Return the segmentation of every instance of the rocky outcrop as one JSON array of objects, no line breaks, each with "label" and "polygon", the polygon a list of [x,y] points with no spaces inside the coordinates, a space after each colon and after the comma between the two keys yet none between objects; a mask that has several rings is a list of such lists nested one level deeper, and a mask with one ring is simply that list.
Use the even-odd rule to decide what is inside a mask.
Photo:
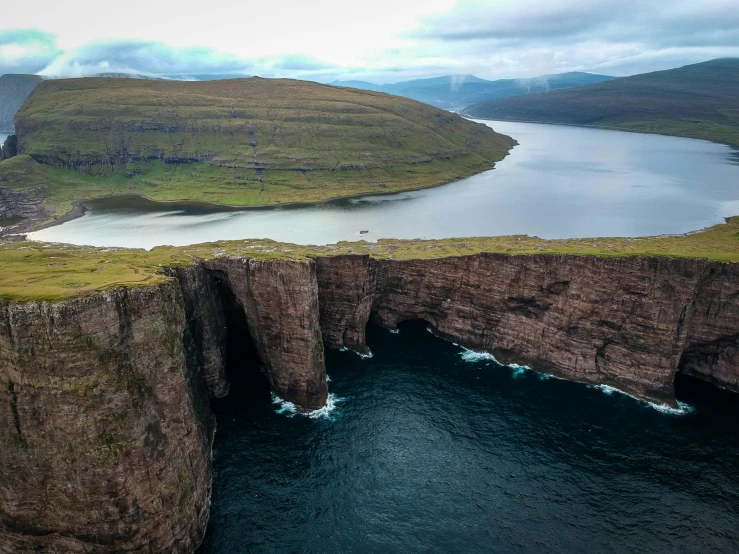
[{"label": "rocky outcrop", "polygon": [[152,287],[108,292],[91,297],[55,303],[43,302],[16,303],[0,301],[0,548],[0,552],[46,551],[51,552],[192,552],[202,538],[208,518],[211,472],[210,449],[215,425],[199,378],[189,366],[183,340],[186,324],[181,293],[173,280]]},{"label": "rocky outcrop", "polygon": [[366,354],[365,328],[370,319],[389,329],[406,320],[425,320],[434,332],[467,348],[493,353],[501,362],[525,363],[535,370],[582,382],[612,385],[642,398],[674,404],[673,379],[679,370],[739,392],[739,265],[702,260],[637,257],[609,258],[563,255],[481,254],[433,259],[375,259],[368,255],[315,256],[301,259],[223,256],[168,270],[171,279],[150,287],[114,291],[63,302],[0,303],[0,552],[40,550],[74,552],[190,552],[201,541],[207,521],[211,471],[210,447],[215,426],[207,398],[228,394],[227,353],[234,331],[229,325],[234,311],[246,322],[237,331],[254,344],[275,393],[305,409],[322,407],[328,395],[323,348],[350,348]]},{"label": "rocky outcrop", "polygon": [[226,283],[245,313],[251,339],[268,374],[272,390],[280,397],[306,409],[320,408],[324,405],[328,394],[321,329],[319,323],[318,290],[314,261],[268,260],[222,257],[203,264],[215,277]]},{"label": "rocky outcrop", "polygon": [[46,212],[43,206],[44,198],[41,188],[37,188],[23,191],[11,191],[4,187],[0,186],[0,222],[5,219],[23,218],[36,220],[45,217]]}]

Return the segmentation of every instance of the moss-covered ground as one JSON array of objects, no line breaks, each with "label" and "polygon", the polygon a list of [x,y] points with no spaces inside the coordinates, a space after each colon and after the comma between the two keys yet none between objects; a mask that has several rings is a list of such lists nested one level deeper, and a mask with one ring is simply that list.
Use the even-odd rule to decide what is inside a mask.
[{"label": "moss-covered ground", "polygon": [[199,259],[209,259],[223,255],[246,256],[265,259],[286,259],[305,260],[312,257],[345,254],[367,254],[379,259],[425,259],[472,255],[485,252],[515,255],[534,254],[540,255],[559,254],[590,255],[606,257],[653,256],[680,258],[705,258],[716,261],[739,262],[739,217],[734,217],[721,224],[702,231],[684,235],[632,238],[609,238],[546,240],[525,236],[513,236],[435,240],[381,240],[376,243],[360,242],[321,246],[301,246],[265,240],[247,240],[210,243],[183,247],[157,247],[150,251],[118,248],[100,248],[28,242],[12,243],[0,247],[0,297],[18,301],[29,300],[57,300],[82,296],[113,288],[145,286],[155,284],[168,278],[162,268],[190,264]]}]

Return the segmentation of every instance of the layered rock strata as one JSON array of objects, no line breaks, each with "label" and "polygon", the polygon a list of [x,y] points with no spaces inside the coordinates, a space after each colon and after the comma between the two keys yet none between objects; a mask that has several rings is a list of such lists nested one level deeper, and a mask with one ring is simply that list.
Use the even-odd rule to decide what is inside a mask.
[{"label": "layered rock strata", "polygon": [[189,355],[183,339],[186,325],[182,296],[176,282],[170,281],[152,287],[113,291],[90,297],[54,303],[44,302],[15,303],[0,301],[0,552],[192,552],[202,538],[209,514],[211,471],[211,447],[215,424],[200,379],[187,362]]},{"label": "layered rock strata", "polygon": [[388,329],[405,320],[425,320],[437,334],[470,349],[493,353],[499,361],[530,365],[531,369],[576,381],[612,385],[642,398],[674,404],[674,376],[679,367],[723,387],[739,391],[739,366],[736,347],[739,324],[739,279],[735,264],[714,263],[701,260],[636,257],[614,258],[560,255],[508,256],[499,253],[425,260],[373,260],[367,256],[318,258],[322,329],[327,345],[365,351],[364,328],[370,318]]},{"label": "layered rock strata", "polygon": [[321,407],[328,396],[323,348],[349,348],[366,354],[365,326],[372,320],[390,329],[407,320],[425,320],[437,334],[470,349],[491,352],[502,362],[525,363],[535,370],[582,382],[611,385],[645,399],[674,403],[673,376],[679,370],[739,392],[739,265],[702,260],[636,257],[608,258],[562,255],[482,254],[434,259],[376,259],[366,255],[317,256],[301,259],[224,256],[168,271],[171,278],[154,286],[112,291],[64,302],[0,303],[0,552],[37,550],[75,552],[190,552],[202,539],[207,521],[211,473],[210,447],[215,426],[207,398],[227,395],[228,312],[238,311],[245,321],[243,341],[252,341],[276,394],[306,409]]}]

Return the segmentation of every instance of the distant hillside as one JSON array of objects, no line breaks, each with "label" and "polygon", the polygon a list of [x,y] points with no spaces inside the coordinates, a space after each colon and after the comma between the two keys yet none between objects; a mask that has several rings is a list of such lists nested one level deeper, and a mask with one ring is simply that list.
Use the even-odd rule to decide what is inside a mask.
[{"label": "distant hillside", "polygon": [[739,59],[718,59],[712,61],[690,65],[675,69],[633,76],[593,85],[525,96],[487,101],[470,106],[463,110],[464,115],[477,118],[585,125],[706,139],[739,146]]},{"label": "distant hillside", "polygon": [[515,143],[486,126],[412,100],[377,93],[291,80],[252,78],[202,82],[159,81],[133,79],[89,78],[45,81],[31,94],[16,117],[19,156],[0,163],[0,185],[16,190],[45,183],[52,197],[56,216],[75,200],[115,193],[137,193],[161,200],[200,200],[233,205],[247,205],[319,201],[347,195],[396,191],[442,184],[492,168]]},{"label": "distant hillside", "polygon": [[505,79],[493,81],[484,80],[471,75],[457,76],[447,76],[380,85],[362,81],[338,81],[330,84],[337,86],[342,86],[388,93],[410,98],[445,109],[458,109],[483,100],[513,96],[602,82],[613,79],[609,76],[576,72],[544,76],[522,79]]},{"label": "distant hillside", "polygon": [[0,76],[0,133],[12,133],[14,130],[13,119],[26,98],[41,80],[41,78],[34,75],[7,74]]}]

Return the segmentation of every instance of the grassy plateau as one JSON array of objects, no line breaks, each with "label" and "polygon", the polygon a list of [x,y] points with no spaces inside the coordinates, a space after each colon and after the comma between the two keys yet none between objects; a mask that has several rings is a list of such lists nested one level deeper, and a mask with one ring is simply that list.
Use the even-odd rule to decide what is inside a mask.
[{"label": "grassy plateau", "polygon": [[319,201],[358,194],[391,192],[439,185],[489,169],[506,155],[515,142],[483,125],[412,100],[379,93],[291,80],[254,78],[201,82],[156,81],[108,78],[89,78],[43,81],[29,97],[15,118],[20,156],[0,163],[0,185],[12,191],[31,190],[42,198],[50,220],[67,212],[76,201],[112,194],[141,194],[156,200],[193,200],[240,206]]},{"label": "grassy plateau", "polygon": [[702,231],[682,235],[633,238],[606,238],[547,240],[525,236],[507,236],[488,238],[467,238],[426,241],[422,240],[381,240],[376,243],[360,242],[321,246],[301,246],[265,240],[250,240],[219,242],[182,247],[157,247],[150,251],[118,248],[100,248],[29,242],[12,243],[0,246],[0,297],[16,301],[69,299],[119,287],[132,287],[152,285],[168,278],[162,268],[188,265],[200,260],[229,255],[268,259],[278,258],[299,260],[343,254],[367,254],[378,259],[428,259],[479,254],[484,252],[514,255],[538,255],[567,254],[609,257],[656,256],[675,258],[705,258],[716,261],[739,262],[739,217],[734,217],[721,224]]},{"label": "grassy plateau", "polygon": [[464,109],[465,114],[475,118],[580,125],[630,131],[662,134],[709,140],[739,147],[739,59],[719,59],[674,69],[621,78],[601,83],[567,89],[481,102]]}]

